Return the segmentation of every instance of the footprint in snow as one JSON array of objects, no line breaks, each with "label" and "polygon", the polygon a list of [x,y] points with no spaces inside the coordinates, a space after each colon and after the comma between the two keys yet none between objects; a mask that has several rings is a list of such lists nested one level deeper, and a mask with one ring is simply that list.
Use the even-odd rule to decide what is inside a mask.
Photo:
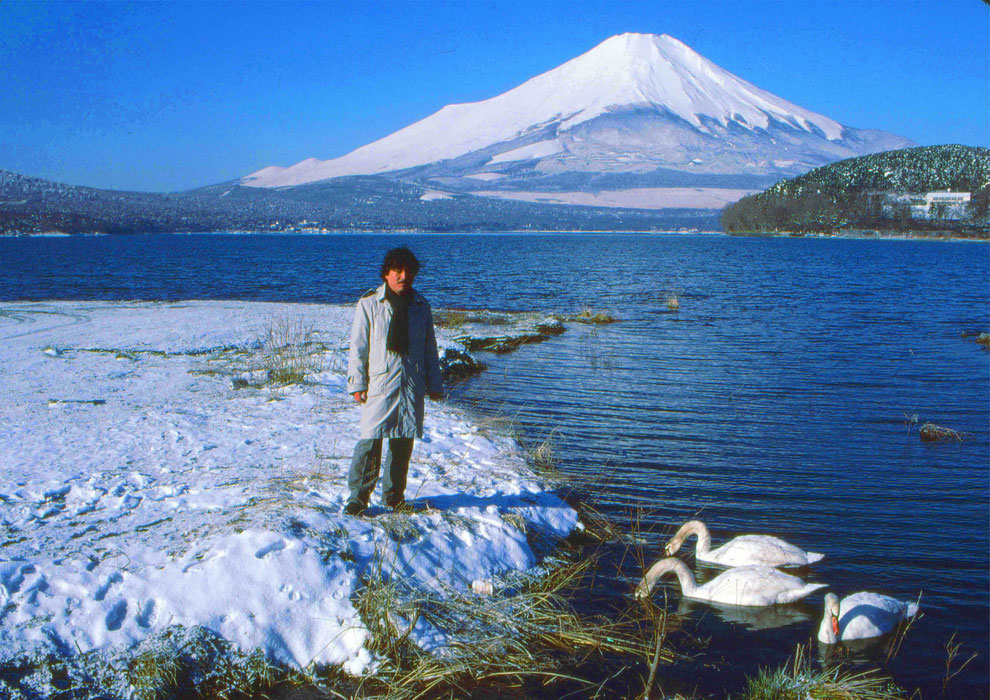
[{"label": "footprint in snow", "polygon": [[40,594],[46,594],[50,597],[48,593],[50,587],[45,577],[42,574],[36,581],[32,582],[31,586],[26,590],[27,594],[26,600],[28,604],[33,605],[37,604],[38,598]]},{"label": "footprint in snow", "polygon": [[285,548],[286,544],[284,540],[277,540],[257,551],[255,556],[259,559],[261,559],[272,553],[280,551]]},{"label": "footprint in snow", "polygon": [[25,565],[16,565],[12,567],[5,567],[7,571],[0,571],[0,586],[6,590],[9,595],[13,595],[19,591],[25,580],[29,576],[36,573],[36,566],[29,564]]},{"label": "footprint in snow", "polygon": [[144,628],[148,628],[154,625],[158,619],[158,602],[154,599],[146,602],[136,617],[136,621],[138,625]]},{"label": "footprint in snow", "polygon": [[112,632],[120,629],[127,615],[128,604],[126,600],[121,600],[116,603],[106,616],[105,621],[107,630]]},{"label": "footprint in snow", "polygon": [[48,490],[43,493],[44,499],[48,501],[59,501],[64,500],[71,490],[71,485],[66,485],[60,487]]},{"label": "footprint in snow", "polygon": [[94,596],[95,601],[103,601],[111,588],[116,584],[122,582],[123,578],[121,574],[116,572],[106,578],[104,582],[97,590]]}]

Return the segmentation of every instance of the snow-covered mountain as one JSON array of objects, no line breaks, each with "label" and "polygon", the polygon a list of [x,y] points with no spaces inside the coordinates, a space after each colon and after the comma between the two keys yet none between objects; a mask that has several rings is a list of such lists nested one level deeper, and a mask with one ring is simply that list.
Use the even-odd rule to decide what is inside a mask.
[{"label": "snow-covered mountain", "polygon": [[884,132],[852,128],[781,99],[724,70],[669,35],[627,34],[611,37],[588,52],[501,95],[476,103],[448,105],[429,117],[341,157],[329,160],[308,159],[289,168],[270,166],[243,179],[242,184],[260,187],[284,187],[342,176],[391,173],[457,191],[483,190],[487,193],[532,191],[607,190],[690,187],[726,188],[761,188],[769,183],[839,159],[912,145],[909,140]]}]

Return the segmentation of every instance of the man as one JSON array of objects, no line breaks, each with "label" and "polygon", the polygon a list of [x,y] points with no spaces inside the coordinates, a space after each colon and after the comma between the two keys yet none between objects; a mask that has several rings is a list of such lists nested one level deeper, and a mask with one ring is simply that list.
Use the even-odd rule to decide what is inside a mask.
[{"label": "man", "polygon": [[393,510],[403,506],[408,466],[415,436],[422,437],[425,394],[433,400],[442,399],[442,382],[430,304],[412,286],[420,265],[412,252],[406,248],[395,248],[386,254],[380,269],[382,285],[364,295],[357,304],[350,342],[347,390],[362,407],[359,441],[355,447],[348,480],[350,495],[343,512],[358,516],[366,510],[380,471],[383,439],[388,439],[388,453],[385,464],[382,492],[384,506]]}]

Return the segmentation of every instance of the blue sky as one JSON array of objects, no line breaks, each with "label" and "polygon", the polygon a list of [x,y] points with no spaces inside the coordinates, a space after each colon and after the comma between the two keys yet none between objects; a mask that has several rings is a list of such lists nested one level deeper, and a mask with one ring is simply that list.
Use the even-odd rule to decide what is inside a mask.
[{"label": "blue sky", "polygon": [[72,184],[149,191],[176,191],[233,179],[270,165],[291,165],[309,157],[336,157],[427,116],[448,103],[485,100],[588,50],[611,35],[631,31],[672,35],[729,71],[788,100],[850,126],[883,129],[926,144],[990,145],[990,10],[982,0],[630,0],[546,2],[513,0],[296,2],[45,3],[2,0],[0,10],[0,168]]}]

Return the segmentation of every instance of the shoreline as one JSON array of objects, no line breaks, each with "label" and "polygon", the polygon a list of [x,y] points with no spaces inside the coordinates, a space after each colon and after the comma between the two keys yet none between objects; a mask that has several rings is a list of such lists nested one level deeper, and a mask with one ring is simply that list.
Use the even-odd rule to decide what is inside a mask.
[{"label": "shoreline", "polygon": [[801,232],[797,231],[773,232],[731,232],[724,235],[736,237],[767,238],[804,238],[827,239],[875,240],[933,241],[962,242],[974,242],[983,243],[990,242],[990,234],[976,235],[951,235],[951,231],[922,231],[892,232],[868,230],[855,230],[847,232]]},{"label": "shoreline", "polygon": [[384,231],[380,229],[343,230],[318,231],[296,230],[266,231],[229,230],[217,231],[178,231],[116,234],[101,232],[85,232],[67,233],[58,231],[23,233],[0,233],[0,239],[55,238],[137,237],[150,235],[195,236],[227,235],[232,236],[290,236],[311,237],[384,236],[496,236],[593,235],[668,236],[718,236],[752,238],[807,238],[826,239],[931,241],[966,242],[990,243],[990,233],[976,232],[972,235],[954,235],[950,230],[894,232],[874,230],[859,230],[847,232],[801,231],[768,232],[760,231],[749,232],[693,229],[663,230],[654,229],[638,231],[628,230],[565,230],[547,229],[492,231],[431,231],[408,229]]},{"label": "shoreline", "polygon": [[[13,302],[0,304],[0,334],[8,346],[9,366],[0,382],[10,413],[0,470],[8,487],[0,496],[0,510],[8,531],[0,553],[0,593],[7,608],[0,622],[0,667],[50,654],[69,662],[124,654],[177,626],[206,629],[246,654],[260,648],[270,662],[301,669],[329,664],[355,677],[374,673],[383,660],[358,601],[374,582],[401,584],[403,599],[508,596],[514,577],[536,575],[552,550],[538,551],[530,541],[558,542],[582,528],[576,512],[548,489],[513,439],[484,430],[461,409],[430,401],[426,432],[411,461],[407,497],[422,508],[413,514],[355,518],[340,514],[359,409],[344,394],[344,358],[352,306],[206,301],[202,302]],[[294,334],[312,366],[298,384],[273,385],[263,336],[272,331]],[[424,616],[406,616],[404,637],[425,653],[444,655],[457,645],[457,637]],[[450,332],[438,329],[441,350],[458,347]]]}]

